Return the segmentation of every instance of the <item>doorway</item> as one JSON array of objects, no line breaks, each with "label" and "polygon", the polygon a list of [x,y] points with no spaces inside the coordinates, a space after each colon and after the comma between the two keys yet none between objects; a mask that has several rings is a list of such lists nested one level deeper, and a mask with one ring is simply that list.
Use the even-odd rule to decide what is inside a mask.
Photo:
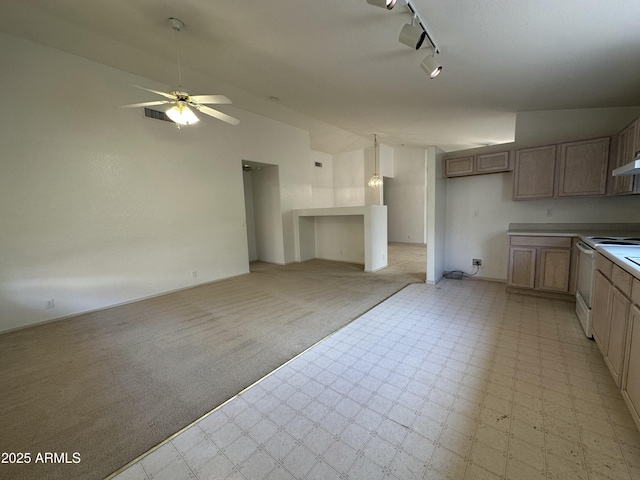
[{"label": "doorway", "polygon": [[244,160],[242,162],[247,235],[248,253],[249,262],[261,261],[280,264],[284,264],[284,255],[280,199],[279,166]]}]

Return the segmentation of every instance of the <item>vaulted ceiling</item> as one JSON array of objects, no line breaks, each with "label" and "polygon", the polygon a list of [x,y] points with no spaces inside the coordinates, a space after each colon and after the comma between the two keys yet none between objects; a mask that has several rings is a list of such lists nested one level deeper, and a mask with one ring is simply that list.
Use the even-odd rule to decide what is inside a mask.
[{"label": "vaulted ceiling", "polygon": [[[364,0],[2,0],[0,31],[33,40],[142,76],[169,87],[178,84],[176,54],[179,44],[183,69],[183,83],[195,93],[226,94],[235,104],[219,109],[240,118],[237,107],[310,130],[313,148],[330,154],[370,145],[375,132],[384,144],[422,147],[436,145],[448,151],[514,140],[516,117],[527,118],[527,111],[548,127],[552,111],[564,111],[557,128],[564,128],[584,112],[601,112],[620,124],[640,102],[640,3],[636,0],[482,0],[412,0],[441,51],[437,58],[443,66],[443,73],[432,81],[420,67],[427,49],[415,50],[397,42],[401,27],[412,20],[405,2],[399,0],[392,11],[370,5]],[[166,19],[175,16],[187,24],[177,40]]]}]

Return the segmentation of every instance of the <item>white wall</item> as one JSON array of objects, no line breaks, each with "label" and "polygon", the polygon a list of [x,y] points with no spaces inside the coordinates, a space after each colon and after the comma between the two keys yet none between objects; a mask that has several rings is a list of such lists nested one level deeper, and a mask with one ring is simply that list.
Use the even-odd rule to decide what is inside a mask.
[{"label": "white wall", "polygon": [[334,207],[357,206],[361,206],[365,205],[364,170],[364,150],[358,150],[350,152],[333,155],[334,202]]},{"label": "white wall", "polygon": [[245,198],[246,226],[247,234],[248,252],[249,260],[250,262],[258,260],[255,226],[255,217],[253,193],[252,171],[243,171],[244,194]]},{"label": "white wall", "polygon": [[427,167],[427,253],[426,282],[430,284],[436,283],[442,279],[442,273],[445,269],[445,253],[448,249],[447,227],[449,222],[447,198],[448,185],[443,175],[442,161],[444,153],[439,147],[429,147],[425,152]]},{"label": "white wall", "polygon": [[426,244],[426,158],[424,149],[405,148],[394,148],[394,161],[395,167],[394,178],[385,178],[384,187],[385,202],[388,210],[388,237],[391,242],[417,243]]},{"label": "white wall", "polygon": [[[149,98],[132,84],[161,88],[167,87],[57,50],[2,34],[0,38],[1,87],[6,93],[0,118],[0,225],[0,331],[100,308],[248,272],[248,252],[241,158],[280,165],[281,209],[283,217],[280,259],[285,262],[294,257],[293,228],[286,215],[294,208],[312,207],[313,168],[308,132],[227,106],[227,111],[242,120],[237,128],[207,117],[195,126],[179,130],[170,124],[142,118],[141,110],[117,107]],[[44,301],[54,297],[55,309],[44,309]]]},{"label": "white wall", "polygon": [[266,262],[280,264],[284,264],[283,231],[279,177],[279,166],[265,166],[252,170],[253,203],[257,259]]},{"label": "white wall", "polygon": [[[333,156],[322,152],[312,151],[312,162],[314,162],[314,175],[312,187],[312,208],[329,208],[333,207],[335,202],[334,197],[334,184],[333,161]],[[321,163],[322,167],[315,166],[315,162]]]},{"label": "white wall", "polygon": [[315,233],[316,257],[325,259],[355,263],[364,264],[365,260],[364,245],[365,240],[364,221],[364,216],[360,215],[347,215],[343,216],[337,216],[315,217]]},{"label": "white wall", "polygon": [[[446,212],[447,216],[446,227],[447,248],[446,257],[446,270],[460,269],[472,273],[471,258],[483,258],[483,266],[478,274],[479,277],[506,280],[507,274],[508,246],[507,232],[509,223],[634,223],[640,221],[640,198],[636,196],[626,197],[602,197],[525,201],[511,201],[513,173],[505,173],[447,179]],[[552,217],[545,216],[547,209],[552,209]],[[478,211],[478,217],[471,215],[474,210]]]}]

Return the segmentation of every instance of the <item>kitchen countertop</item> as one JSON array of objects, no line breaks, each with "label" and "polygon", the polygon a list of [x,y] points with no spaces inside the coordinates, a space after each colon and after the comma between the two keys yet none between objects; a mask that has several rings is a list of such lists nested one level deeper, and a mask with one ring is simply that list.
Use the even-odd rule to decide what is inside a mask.
[{"label": "kitchen countertop", "polygon": [[631,237],[640,236],[640,224],[632,223],[626,224],[622,223],[600,224],[592,223],[594,224],[585,223],[581,224],[569,223],[565,224],[557,223],[523,224],[513,223],[509,225],[508,235],[544,236],[567,236],[576,237],[599,236],[626,237]]},{"label": "kitchen countertop", "polygon": [[597,246],[596,251],[602,254],[617,265],[635,277],[640,279],[640,265],[636,264],[625,257],[636,257],[640,263],[640,245],[635,246]]}]

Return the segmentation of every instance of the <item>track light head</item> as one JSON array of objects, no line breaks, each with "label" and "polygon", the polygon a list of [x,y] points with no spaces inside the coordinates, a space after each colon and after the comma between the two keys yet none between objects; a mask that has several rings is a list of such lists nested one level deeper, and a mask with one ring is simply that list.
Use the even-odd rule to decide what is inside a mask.
[{"label": "track light head", "polygon": [[397,0],[367,0],[368,4],[376,6],[390,10],[395,6]]},{"label": "track light head", "polygon": [[439,63],[435,58],[435,56],[427,56],[421,64],[421,67],[430,77],[432,79],[438,76],[442,70],[442,67]]},{"label": "track light head", "polygon": [[421,47],[426,37],[426,32],[420,27],[416,25],[412,22],[411,24],[405,24],[401,30],[399,37],[400,44],[401,43],[417,50]]}]

